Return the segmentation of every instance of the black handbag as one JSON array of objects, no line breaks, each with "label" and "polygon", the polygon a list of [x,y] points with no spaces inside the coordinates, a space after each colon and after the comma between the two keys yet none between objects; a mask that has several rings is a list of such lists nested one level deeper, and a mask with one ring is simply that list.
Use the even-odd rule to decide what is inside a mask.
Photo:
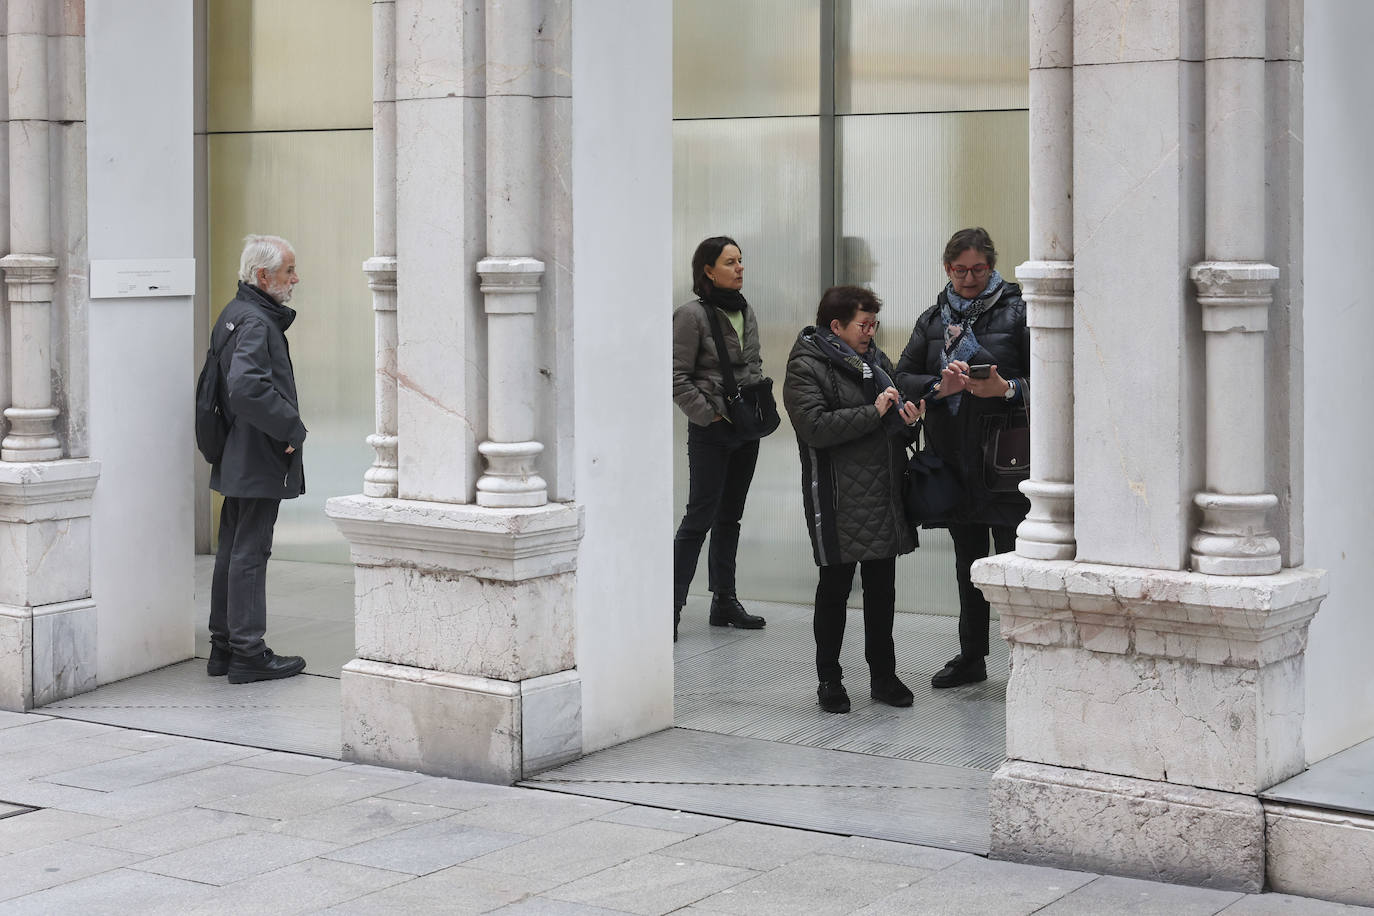
[{"label": "black handbag", "polygon": [[[964,487],[955,469],[946,464],[926,442],[925,448],[919,447],[919,438],[911,446],[903,480],[902,497],[908,523],[914,530],[919,524],[946,520],[964,499]],[[918,437],[924,435],[924,422],[919,421]]]},{"label": "black handbag", "polygon": [[983,440],[983,478],[985,486],[990,492],[1019,492],[1019,484],[1030,477],[1030,432],[1029,405],[1013,408],[1003,415],[990,417]]},{"label": "black handbag", "polygon": [[773,381],[767,377],[740,387],[736,383],[732,364],[718,316],[713,306],[703,302],[710,323],[720,365],[727,418],[738,436],[747,440],[761,439],[775,431],[781,423],[772,389]]}]

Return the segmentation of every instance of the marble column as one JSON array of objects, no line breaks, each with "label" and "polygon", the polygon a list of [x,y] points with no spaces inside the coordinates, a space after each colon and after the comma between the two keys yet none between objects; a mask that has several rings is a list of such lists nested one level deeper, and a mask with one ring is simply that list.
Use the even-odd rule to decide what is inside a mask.
[{"label": "marble column", "polygon": [[[96,606],[91,597],[91,500],[101,469],[97,461],[65,458],[57,421],[62,412],[61,389],[55,388],[55,293],[60,273],[50,212],[84,211],[84,187],[54,182],[50,165],[65,134],[53,128],[53,121],[69,122],[84,95],[84,71],[72,61],[79,60],[80,36],[72,36],[66,11],[40,0],[11,0],[6,7],[5,53],[8,76],[8,253],[0,260],[9,311],[7,433],[0,444],[0,598],[0,709],[26,710],[91,689],[96,681]],[[63,333],[72,337],[84,334],[69,315]],[[49,46],[60,49],[59,66],[49,67]],[[58,99],[59,110],[50,110],[50,99]]]},{"label": "marble column", "polygon": [[[1071,424],[1059,427],[1072,441],[1073,553],[1060,560],[1023,550],[977,562],[972,577],[998,612],[1013,658],[1007,688],[1007,758],[991,781],[991,855],[998,858],[1250,891],[1264,887],[1268,854],[1262,791],[1304,768],[1304,656],[1308,626],[1327,590],[1320,570],[1263,568],[1269,575],[1212,575],[1225,566],[1196,563],[1200,543],[1212,559],[1242,557],[1261,530],[1265,466],[1262,416],[1264,283],[1268,283],[1263,216],[1301,186],[1301,170],[1274,170],[1264,185],[1263,95],[1237,89],[1238,74],[1263,65],[1266,9],[1289,5],[1258,0],[1206,2],[1206,57],[1257,54],[1256,60],[1203,62],[1203,3],[1169,0],[1125,12],[1097,3],[1058,4],[1054,27],[1072,31],[1072,270],[1053,275],[1062,298],[1073,298]],[[1206,485],[1205,518],[1223,518],[1224,550],[1193,532],[1194,495]],[[1065,368],[1035,364],[1032,391],[1041,395],[1068,380]],[[1043,93],[1032,93],[1031,123],[1057,117]],[[1068,330],[1046,328],[1060,313],[1032,319],[1042,339]],[[1214,30],[1230,27],[1246,37],[1241,44],[1214,41]],[[1190,273],[1203,292],[1201,321],[1188,281]],[[1038,29],[1036,42],[1062,47],[1052,30]],[[1230,113],[1258,128],[1219,124]],[[1040,349],[1036,356],[1056,360],[1065,352]],[[1269,254],[1283,264],[1291,252]]]},{"label": "marble column", "polygon": [[[558,306],[557,292],[544,287],[544,244],[564,245],[571,222],[566,211],[547,204],[550,175],[567,175],[567,123],[556,118],[556,83],[571,71],[565,42],[570,12],[566,3],[508,0],[477,6],[466,0],[398,0],[374,5],[374,43],[378,72],[394,76],[395,103],[376,107],[378,255],[367,263],[378,316],[377,461],[366,475],[363,495],[332,498],[325,509],[349,542],[355,570],[356,652],[341,676],[343,752],[352,760],[505,784],[580,755],[582,694],[574,628],[577,555],[584,527],[580,505],[551,501],[536,467],[535,322],[543,306]],[[386,257],[386,218],[394,194],[394,259]],[[384,178],[394,155],[395,182]],[[485,457],[481,480],[471,471]]]},{"label": "marble column", "polygon": [[1267,245],[1265,195],[1266,169],[1266,0],[1215,0],[1206,7],[1206,259],[1188,272],[1196,287],[1206,342],[1206,489],[1194,498],[1203,515],[1191,544],[1192,567],[1199,572],[1220,575],[1262,575],[1280,570],[1280,547],[1270,530],[1267,517],[1278,498],[1266,492],[1266,397],[1265,334],[1279,269],[1264,261]]},{"label": "marble column", "polygon": [[395,498],[398,494],[396,349],[397,345],[396,294],[396,69],[395,65],[396,11],[394,2],[373,3],[373,96],[374,244],[376,254],[362,265],[372,296],[375,320],[375,399],[376,431],[366,439],[375,452],[375,460],[364,476],[363,494],[370,497]]},{"label": "marble column", "polygon": [[52,303],[58,263],[51,255],[49,101],[47,4],[39,0],[15,0],[9,4],[6,41],[9,106],[9,203],[10,251],[0,260],[10,301],[11,402],[4,410],[10,428],[0,447],[0,461],[49,461],[62,457],[62,449],[54,431],[59,410],[54,404],[52,384]]},{"label": "marble column", "polygon": [[1030,122],[1030,260],[1017,268],[1016,275],[1023,288],[1031,337],[1031,478],[1020,485],[1031,504],[1026,518],[1018,528],[1016,552],[1021,556],[1052,561],[1075,558],[1073,463],[1073,167],[1072,0],[1034,0],[1030,11],[1032,64],[1029,76],[1030,104],[1036,115]]},{"label": "marble column", "polygon": [[488,70],[488,92],[486,105],[488,254],[478,265],[487,318],[488,392],[488,439],[478,447],[488,466],[476,485],[478,505],[494,507],[533,507],[547,502],[547,487],[535,466],[544,445],[534,440],[534,370],[529,357],[535,350],[535,317],[544,264],[531,255],[541,214],[539,168],[545,150],[534,86],[537,77],[535,36],[542,4],[521,0],[501,0],[486,6],[486,55]]}]

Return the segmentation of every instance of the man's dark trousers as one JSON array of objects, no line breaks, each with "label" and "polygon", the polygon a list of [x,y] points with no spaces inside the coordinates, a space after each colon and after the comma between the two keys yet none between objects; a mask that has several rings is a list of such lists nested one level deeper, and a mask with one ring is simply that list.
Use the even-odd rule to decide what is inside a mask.
[{"label": "man's dark trousers", "polygon": [[212,644],[241,656],[254,656],[266,649],[263,638],[266,628],[266,566],[271,553],[274,527],[280,504],[280,499],[225,497],[221,513],[218,549],[212,582],[209,628]]}]

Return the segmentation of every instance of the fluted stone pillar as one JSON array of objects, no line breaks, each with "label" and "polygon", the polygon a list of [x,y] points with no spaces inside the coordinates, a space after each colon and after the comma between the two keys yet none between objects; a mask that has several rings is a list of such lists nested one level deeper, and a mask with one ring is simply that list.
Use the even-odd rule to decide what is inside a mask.
[{"label": "fluted stone pillar", "polygon": [[[1073,35],[1072,184],[1046,192],[1062,208],[1072,201],[1071,264],[1041,262],[1025,267],[1033,333],[1033,479],[1025,487],[1035,501],[1016,551],[975,563],[972,577],[998,612],[1013,657],[1007,688],[1007,757],[990,784],[992,857],[1249,891],[1263,888],[1268,855],[1262,791],[1304,768],[1304,654],[1309,624],[1326,592],[1325,575],[1312,569],[1278,569],[1276,548],[1266,534],[1263,333],[1268,289],[1277,273],[1264,258],[1286,263],[1291,251],[1265,252],[1264,215],[1302,186],[1300,169],[1265,171],[1263,63],[1268,9],[1289,16],[1288,2],[1221,0],[1206,3],[1206,62],[1194,2],[1167,0],[1123,14],[1109,4],[1047,1],[1033,7],[1034,39],[1062,53],[1062,29]],[[1055,123],[1062,109],[1033,82],[1031,123]],[[1071,500],[1072,516],[1047,510],[1056,494]],[[1043,474],[1066,485],[1059,493],[1038,491]],[[1200,292],[1202,322],[1190,297],[1190,275]],[[1046,436],[1068,439],[1060,451]]]},{"label": "fluted stone pillar", "polygon": [[546,289],[541,246],[571,230],[569,213],[549,203],[550,174],[567,175],[568,124],[552,116],[567,101],[555,91],[571,70],[564,45],[548,36],[567,36],[569,6],[535,0],[501,0],[476,7],[466,0],[374,2],[377,255],[366,263],[377,316],[377,459],[365,476],[363,495],[332,498],[325,509],[350,543],[356,585],[356,657],[341,672],[343,752],[348,759],[488,782],[510,783],[582,753],[581,694],[574,625],[577,553],[583,530],[580,506],[550,501],[537,467],[536,326],[542,308],[557,304],[557,290]]},{"label": "fluted stone pillar", "polygon": [[1072,197],[1073,104],[1072,63],[1073,59],[1072,0],[1034,0],[1030,8],[1031,58],[1029,85],[1031,104],[1037,114],[1030,122],[1030,260],[1017,268],[1016,275],[1023,288],[1031,339],[1030,391],[1031,423],[1031,478],[1020,485],[1031,506],[1017,533],[1017,554],[1035,559],[1073,559],[1076,551],[1073,511],[1073,210]]},{"label": "fluted stone pillar", "polygon": [[[72,42],[66,10],[40,0],[12,0],[7,4],[4,44],[8,78],[8,214],[8,251],[0,261],[8,307],[8,339],[0,342],[7,351],[8,384],[0,389],[9,401],[2,405],[8,429],[0,445],[0,658],[0,709],[26,710],[91,689],[96,681],[96,607],[91,595],[91,498],[101,471],[98,461],[66,458],[57,421],[62,412],[61,391],[53,386],[59,365],[54,354],[54,317],[59,267],[50,212],[66,208],[65,194],[82,195],[85,189],[54,182],[50,166],[58,134],[51,122],[70,121],[68,108],[49,109],[52,97],[66,103],[84,98],[84,71],[70,63],[79,57],[80,41]],[[67,69],[49,67],[49,46],[65,48]],[[65,334],[82,334],[68,314]],[[54,27],[64,36],[54,43],[49,36]]]}]

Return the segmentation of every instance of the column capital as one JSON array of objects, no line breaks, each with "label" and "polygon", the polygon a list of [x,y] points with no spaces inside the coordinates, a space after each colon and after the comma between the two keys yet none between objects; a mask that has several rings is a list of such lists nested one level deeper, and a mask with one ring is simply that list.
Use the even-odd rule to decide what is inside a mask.
[{"label": "column capital", "polygon": [[477,263],[477,271],[482,280],[481,291],[485,293],[520,293],[537,292],[540,288],[546,265],[540,260],[529,257],[496,257],[488,256]]}]

